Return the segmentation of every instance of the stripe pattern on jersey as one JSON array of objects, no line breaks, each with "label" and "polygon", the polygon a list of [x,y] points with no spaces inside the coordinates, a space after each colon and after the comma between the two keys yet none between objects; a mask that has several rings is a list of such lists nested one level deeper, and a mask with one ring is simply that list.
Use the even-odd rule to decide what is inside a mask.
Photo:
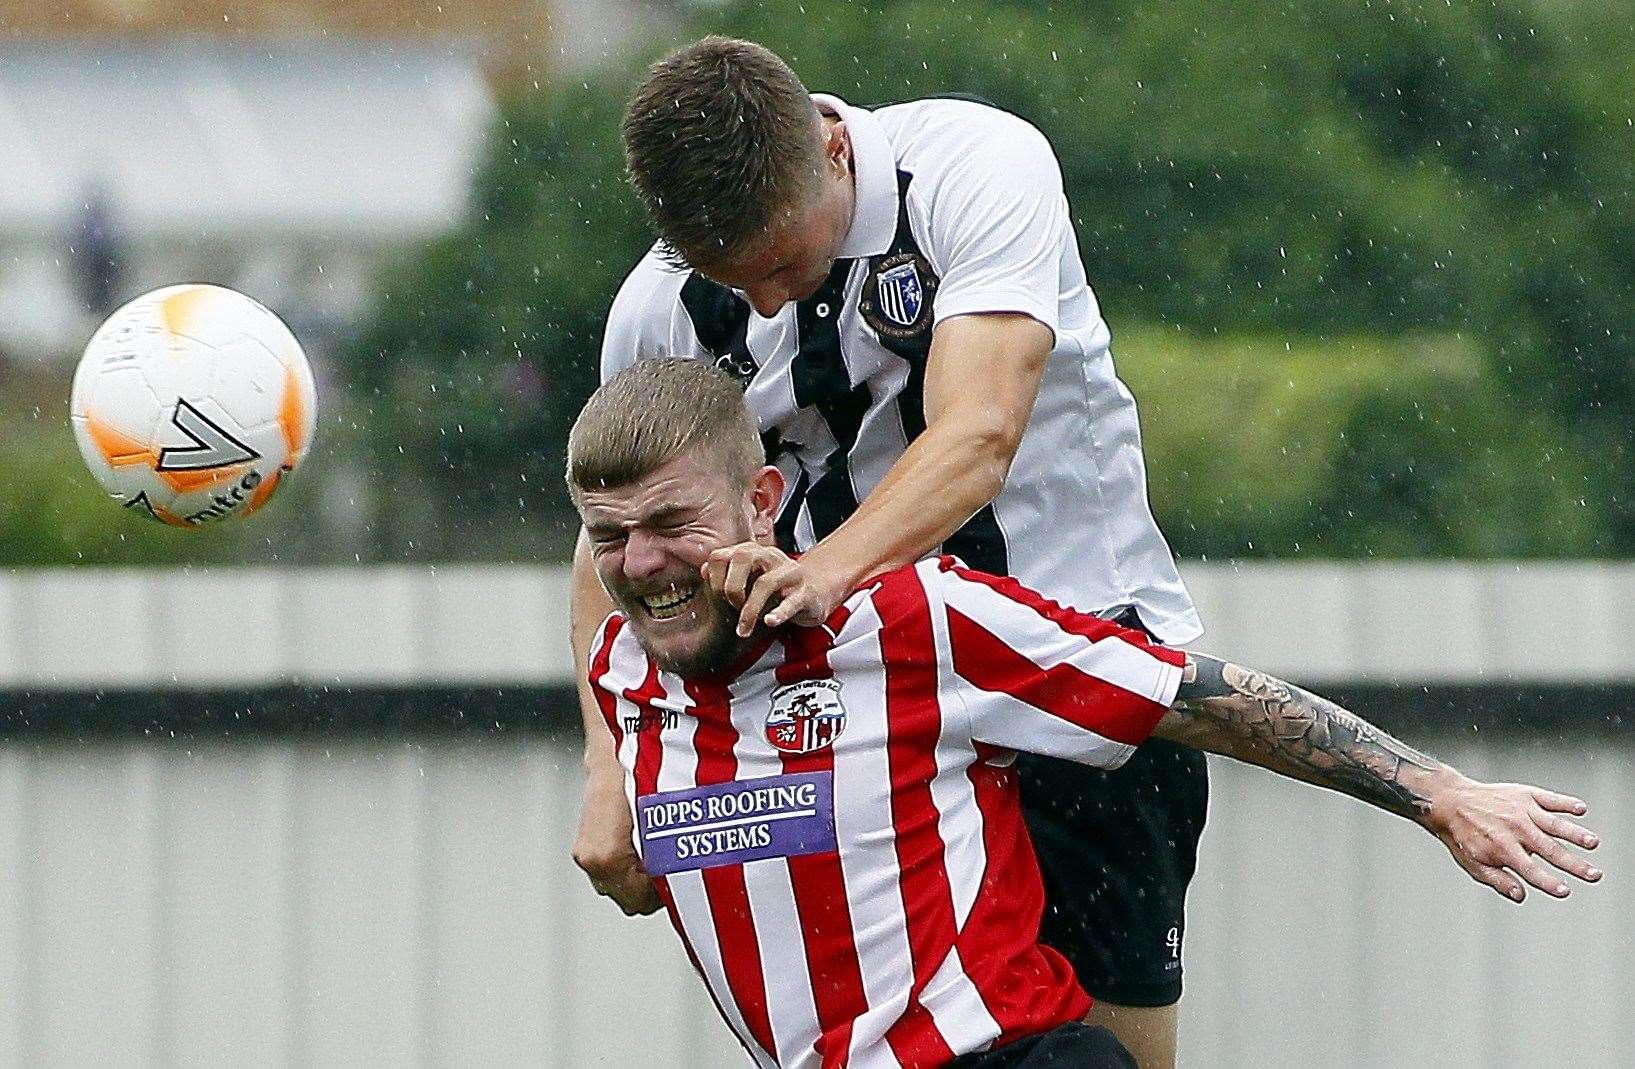
[{"label": "stripe pattern on jersey", "polygon": [[[826,537],[856,510],[858,499],[851,480],[850,459],[872,399],[867,384],[853,385],[842,350],[839,320],[850,277],[858,260],[837,260],[822,286],[810,297],[796,304],[798,350],[790,369],[796,403],[803,408],[813,408],[821,415],[835,443],[806,493],[805,502],[816,538]],[[784,507],[798,509],[802,502],[791,497]]]},{"label": "stripe pattern on jersey", "polygon": [[[655,882],[692,962],[754,1065],[812,1068],[932,1066],[1082,1017],[1089,1004],[1062,957],[1036,943],[1044,893],[1020,811],[1015,779],[1000,747],[1023,747],[1109,765],[1122,758],[1145,721],[1156,721],[1179,653],[1145,645],[1114,624],[1073,613],[947,558],[889,572],[852,597],[822,628],[783,629],[737,677],[684,681],[653,667],[618,614],[605,624],[590,667],[598,702],[636,797],[794,774],[825,773],[832,777],[836,850],[679,870]],[[776,750],[764,732],[776,688],[813,680],[833,681],[847,720],[830,744],[803,754]]]},{"label": "stripe pattern on jersey", "polygon": [[[907,442],[913,442],[926,428],[924,401],[925,376],[934,331],[928,331],[906,338],[876,335],[880,344],[906,361],[908,365],[908,378],[895,403]],[[982,570],[996,574],[1005,574],[1010,571],[1007,544],[993,505],[989,502],[944,542],[945,551]],[[899,206],[897,230],[890,248],[883,254],[870,260],[871,269],[882,260],[912,253],[928,264],[912,231],[907,201],[913,176],[899,169],[897,173]]]}]

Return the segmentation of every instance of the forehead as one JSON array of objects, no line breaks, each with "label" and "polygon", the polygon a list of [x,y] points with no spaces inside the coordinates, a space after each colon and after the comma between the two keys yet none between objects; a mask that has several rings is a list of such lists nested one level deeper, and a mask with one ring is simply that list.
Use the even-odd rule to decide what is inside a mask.
[{"label": "forehead", "polygon": [[704,264],[693,265],[705,275],[720,280],[745,278],[759,279],[782,265],[783,261],[798,253],[808,239],[811,204],[802,204],[779,209],[761,239],[745,250]]},{"label": "forehead", "polygon": [[728,490],[726,481],[699,457],[694,450],[670,459],[642,479],[624,486],[608,488],[581,489],[578,495],[578,508],[586,522],[636,523],[659,512],[685,508],[701,508]]}]

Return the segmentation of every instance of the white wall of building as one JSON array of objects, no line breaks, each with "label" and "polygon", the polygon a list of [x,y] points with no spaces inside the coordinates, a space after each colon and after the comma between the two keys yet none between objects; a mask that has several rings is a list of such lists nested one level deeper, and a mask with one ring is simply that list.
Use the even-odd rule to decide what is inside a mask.
[{"label": "white wall of building", "polygon": [[[567,644],[568,575],[562,567],[459,565],[290,569],[80,569],[0,572],[0,688],[149,685],[230,686],[297,681],[332,684],[493,683],[568,683],[573,670]],[[1635,563],[1406,563],[1190,565],[1182,570],[1208,628],[1197,647],[1305,682],[1424,683],[1530,682],[1557,683],[1635,680]]]}]

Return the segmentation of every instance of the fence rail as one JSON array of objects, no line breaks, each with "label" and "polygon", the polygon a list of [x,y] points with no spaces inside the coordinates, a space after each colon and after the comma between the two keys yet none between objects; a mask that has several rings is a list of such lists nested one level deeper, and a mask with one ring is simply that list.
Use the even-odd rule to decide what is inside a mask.
[{"label": "fence rail", "polygon": [[[79,569],[0,573],[0,689],[162,686],[247,686],[297,682],[322,685],[564,684],[573,672],[567,641],[568,577],[563,567],[481,566],[189,570]],[[1317,682],[1399,684],[1628,682],[1635,679],[1635,563],[1190,564],[1183,571],[1209,630],[1200,645],[1266,669]]]}]

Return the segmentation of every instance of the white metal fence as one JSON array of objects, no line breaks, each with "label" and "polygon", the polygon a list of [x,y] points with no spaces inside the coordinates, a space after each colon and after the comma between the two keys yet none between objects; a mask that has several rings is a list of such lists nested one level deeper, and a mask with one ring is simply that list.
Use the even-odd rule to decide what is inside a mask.
[{"label": "white metal fence", "polygon": [[[662,920],[627,921],[592,896],[566,858],[577,798],[577,755],[548,739],[458,736],[432,740],[258,741],[200,746],[19,737],[0,744],[0,1066],[647,1066],[683,1069],[738,1064],[739,1056]],[[1635,741],[1602,734],[1463,742],[1449,756],[1477,775],[1535,780],[1589,797],[1608,879],[1561,904],[1537,895],[1519,908],[1470,883],[1427,835],[1352,802],[1220,761],[1191,908],[1183,1027],[1186,1066],[1635,1066],[1635,897],[1627,889],[1635,869]],[[268,683],[534,683],[566,680],[565,576],[548,569],[376,569],[293,572],[79,572],[0,575],[0,689]],[[1189,569],[1211,633],[1204,647],[1308,681],[1630,680],[1635,568],[1589,564],[1518,570],[1510,565]]]},{"label": "white metal fence", "polygon": [[[628,921],[590,893],[566,859],[577,791],[576,754],[539,741],[278,743],[199,749],[163,744],[0,746],[0,1066],[514,1066],[691,1069],[742,1064],[663,920]],[[1630,818],[1635,815],[1635,747],[1500,745],[1452,755],[1477,773],[1538,778],[1591,797],[1609,878],[1562,904],[1537,894],[1518,907],[1467,881],[1430,837],[1397,819],[1250,768],[1219,762],[1185,954],[1184,1065],[1213,1067],[1624,1066],[1635,1064]]]}]

